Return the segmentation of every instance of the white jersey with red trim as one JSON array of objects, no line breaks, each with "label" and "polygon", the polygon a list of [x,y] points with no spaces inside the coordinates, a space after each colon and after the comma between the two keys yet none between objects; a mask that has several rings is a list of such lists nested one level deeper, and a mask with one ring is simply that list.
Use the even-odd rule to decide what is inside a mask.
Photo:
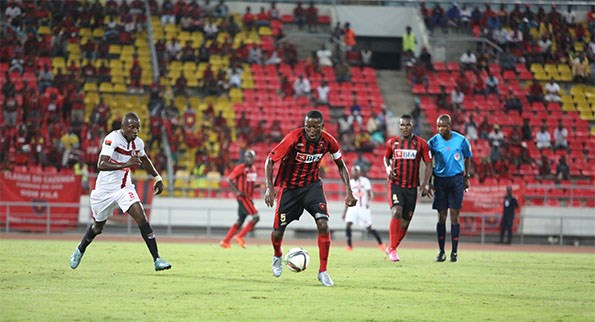
[{"label": "white jersey with red trim", "polygon": [[[128,142],[121,130],[115,130],[108,134],[103,141],[100,156],[105,155],[110,157],[109,162],[121,164],[126,163],[134,155],[141,157],[145,156],[144,145],[143,139],[137,138],[131,142]],[[97,178],[95,189],[112,191],[124,188],[125,187],[134,187],[131,181],[131,175],[129,167],[120,170],[108,171],[100,171]]]}]

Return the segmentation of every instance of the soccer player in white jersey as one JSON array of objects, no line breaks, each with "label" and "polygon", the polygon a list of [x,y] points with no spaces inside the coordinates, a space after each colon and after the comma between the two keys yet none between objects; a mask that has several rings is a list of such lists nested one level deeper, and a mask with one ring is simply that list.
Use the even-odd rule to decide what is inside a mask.
[{"label": "soccer player in white jersey", "polygon": [[97,178],[95,189],[90,193],[90,201],[94,222],[87,230],[80,243],[76,248],[70,259],[70,267],[73,269],[77,268],[86,249],[96,236],[101,233],[106,222],[117,206],[134,218],[138,225],[142,236],[153,258],[155,271],[171,269],[171,264],[160,258],[157,245],[153,231],[147,220],[145,212],[131,179],[130,168],[139,165],[148,171],[155,179],[154,188],[154,195],[160,194],[164,188],[163,180],[144,150],[144,141],[137,136],[140,128],[140,119],[136,113],[127,113],[123,118],[120,130],[113,131],[105,137],[99,157],[98,164],[99,174]]},{"label": "soccer player in white jersey", "polygon": [[386,247],[376,230],[372,228],[371,214],[370,207],[370,203],[373,198],[373,192],[369,179],[362,175],[361,168],[357,165],[352,167],[351,174],[350,185],[354,196],[357,200],[356,206],[352,207],[345,207],[343,214],[343,218],[346,223],[347,251],[353,251],[352,238],[352,226],[354,222],[367,229],[369,233],[373,235],[377,241],[381,250],[384,252]]}]

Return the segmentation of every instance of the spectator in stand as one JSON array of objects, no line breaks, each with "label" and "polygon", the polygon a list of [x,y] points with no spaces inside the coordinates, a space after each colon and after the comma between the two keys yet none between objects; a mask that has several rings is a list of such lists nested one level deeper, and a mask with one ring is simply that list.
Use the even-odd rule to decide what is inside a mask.
[{"label": "spectator in stand", "polygon": [[296,6],[293,11],[293,17],[295,22],[298,26],[299,30],[302,30],[306,21],[306,9],[302,7],[302,3],[299,0]]},{"label": "spectator in stand", "polygon": [[545,85],[544,89],[545,89],[546,94],[544,98],[546,102],[561,102],[560,91],[560,86],[555,82],[554,78],[551,78]]},{"label": "spectator in stand", "polygon": [[176,16],[174,11],[174,7],[173,3],[169,0],[165,0],[162,2],[161,15],[161,23],[162,25],[171,24],[175,24],[176,22]]},{"label": "spectator in stand", "polygon": [[505,174],[504,167],[505,169],[503,151],[501,146],[493,145],[492,145],[490,149],[490,156],[489,154],[491,166],[493,173],[497,175],[501,175]]},{"label": "spectator in stand", "polygon": [[427,89],[429,82],[428,76],[427,75],[427,71],[424,64],[421,60],[417,60],[413,66],[410,71],[411,79],[413,85],[422,84],[423,84],[426,89]]},{"label": "spectator in stand", "polygon": [[523,111],[523,108],[522,103],[518,96],[516,95],[512,89],[510,89],[507,95],[504,100],[504,105],[506,113],[507,113],[512,110],[514,110],[518,111],[518,114],[521,115]]},{"label": "spectator in stand", "polygon": [[551,51],[552,43],[552,42],[548,34],[543,34],[539,40],[538,40],[537,44],[540,50],[541,56],[541,62],[546,62],[551,61],[552,57]]},{"label": "spectator in stand", "polygon": [[142,68],[139,63],[137,59],[135,59],[132,66],[130,70],[130,93],[134,93],[138,92],[140,94],[144,94],[144,90],[142,85],[141,82],[142,72]]},{"label": "spectator in stand", "polygon": [[329,66],[327,67],[332,67],[333,65],[331,58],[332,58],[332,51],[329,49],[327,49],[325,44],[323,44],[320,49],[316,52],[317,58],[318,56],[319,65],[322,67]]},{"label": "spectator in stand", "polygon": [[[361,49],[360,53],[361,59],[361,66],[363,67],[367,67],[372,66],[372,57],[373,53],[369,46],[365,46],[365,47]],[[430,55],[430,59],[431,61],[431,57]]]},{"label": "spectator in stand", "polygon": [[351,26],[349,22],[344,23],[343,34],[343,42],[345,46],[345,50],[348,51],[355,47],[356,43],[356,36],[354,32],[351,28]]},{"label": "spectator in stand", "polygon": [[507,38],[507,43],[508,47],[513,49],[517,49],[521,48],[523,41],[523,35],[521,31],[516,27],[513,27],[511,31],[508,33]]},{"label": "spectator in stand", "polygon": [[[203,30],[205,38],[209,40],[213,40],[216,39],[219,32],[219,28],[216,22],[213,18],[209,18],[204,25]],[[247,9],[248,10],[249,6]]]},{"label": "spectator in stand", "polygon": [[303,97],[301,96],[309,97],[311,93],[311,88],[310,81],[302,74],[300,74],[298,78],[293,82],[294,97]]},{"label": "spectator in stand", "polygon": [[560,158],[556,167],[556,180],[560,181],[565,180],[570,180],[570,168],[566,161],[566,158],[563,154]]},{"label": "spectator in stand", "polygon": [[490,143],[491,146],[499,146],[499,147],[503,146],[504,142],[504,136],[503,132],[500,131],[500,125],[496,124],[493,125],[493,129],[488,135],[488,139]]},{"label": "spectator in stand", "polygon": [[336,80],[339,83],[346,82],[350,82],[352,77],[350,68],[346,61],[342,60],[336,64],[334,69]]},{"label": "spectator in stand", "polygon": [[347,120],[348,123],[351,128],[354,129],[356,124],[358,125],[358,128],[362,128],[363,126],[362,108],[357,101],[357,97],[355,95],[353,98],[353,103],[350,107],[350,113]]},{"label": "spectator in stand", "polygon": [[539,150],[552,148],[551,139],[551,137],[546,125],[542,125],[542,126],[539,132],[537,132],[536,137],[536,146]]},{"label": "spectator in stand", "polygon": [[547,156],[542,154],[541,157],[540,162],[538,162],[538,173],[541,178],[551,178],[552,176],[551,163]]},{"label": "spectator in stand", "polygon": [[480,138],[486,140],[488,140],[489,135],[492,130],[492,125],[488,122],[487,117],[484,117],[482,122],[480,124],[478,129],[479,137]]},{"label": "spectator in stand", "polygon": [[175,60],[179,60],[181,56],[182,47],[180,43],[176,38],[177,37],[172,37],[170,42],[167,44],[166,49],[167,54],[169,62],[170,61]]},{"label": "spectator in stand", "polygon": [[314,32],[317,30],[318,20],[318,9],[314,6],[314,2],[310,1],[309,7],[307,8],[305,13],[306,17],[306,22],[308,26],[308,31],[310,32]]},{"label": "spectator in stand", "polygon": [[440,85],[440,91],[437,96],[436,100],[436,104],[439,110],[440,109],[447,110],[451,110],[451,105],[448,100],[448,95],[446,92],[446,88],[444,85]]},{"label": "spectator in stand", "polygon": [[251,7],[249,6],[247,6],[244,14],[242,18],[242,21],[247,31],[251,31],[253,28],[254,27],[256,18],[254,16],[251,11]]},{"label": "spectator in stand", "polygon": [[257,64],[262,65],[263,61],[262,55],[262,51],[260,47],[256,45],[254,45],[249,49],[248,58],[248,62],[252,64]]},{"label": "spectator in stand", "polygon": [[528,90],[527,96],[527,100],[532,106],[534,102],[538,102],[545,103],[545,101],[543,93],[543,88],[541,84],[538,80],[534,79]]},{"label": "spectator in stand", "polygon": [[407,61],[414,57],[415,57],[416,50],[416,46],[417,44],[415,35],[412,31],[412,29],[410,26],[406,26],[406,32],[402,37],[402,51],[404,54],[404,60]]},{"label": "spectator in stand", "polygon": [[467,77],[464,71],[461,69],[458,76],[455,80],[455,84],[460,90],[460,91],[466,95],[468,95],[472,94],[472,86],[471,82]]},{"label": "spectator in stand", "polygon": [[4,97],[4,106],[3,110],[4,122],[4,126],[11,128],[16,127],[17,123],[17,114],[20,107],[16,98],[14,94],[12,94]]},{"label": "spectator in stand", "polygon": [[276,3],[274,0],[271,4],[269,11],[269,15],[272,21],[273,20],[281,20],[281,14],[280,10],[276,7]]},{"label": "spectator in stand", "polygon": [[432,60],[432,56],[430,52],[428,51],[427,47],[423,46],[421,50],[419,57],[419,62],[420,60],[426,69],[426,70],[434,72],[435,71]]},{"label": "spectator in stand", "polygon": [[462,111],[462,105],[464,101],[465,97],[465,95],[458,86],[454,87],[451,93],[451,99],[452,109],[455,114],[461,111]]},{"label": "spectator in stand", "polygon": [[241,88],[242,82],[242,77],[243,71],[241,67],[238,65],[234,65],[236,66],[233,66],[228,69],[228,73],[229,85],[232,87],[237,88]]},{"label": "spectator in stand", "polygon": [[449,27],[453,27],[455,30],[459,30],[461,23],[461,13],[458,4],[454,1],[451,5],[451,7],[447,10],[446,15],[447,20],[448,24]]},{"label": "spectator in stand", "polygon": [[322,80],[321,84],[316,88],[317,92],[317,99],[316,104],[319,105],[327,105],[329,104],[328,97],[330,90],[328,83],[326,80]]},{"label": "spectator in stand", "polygon": [[465,134],[468,140],[472,141],[476,141],[479,137],[478,136],[478,132],[477,125],[474,119],[474,115],[470,115],[468,121],[464,126]]},{"label": "spectator in stand", "polygon": [[44,64],[43,70],[38,73],[38,87],[39,91],[41,94],[45,93],[45,89],[48,87],[53,87],[54,75],[52,71],[47,64]]},{"label": "spectator in stand", "polygon": [[276,143],[280,142],[283,138],[283,134],[280,121],[275,119],[272,123],[268,133],[268,142],[271,143]]},{"label": "spectator in stand", "polygon": [[278,91],[278,94],[282,97],[293,97],[295,93],[292,85],[288,79],[285,75],[281,75],[280,80],[280,87]]},{"label": "spectator in stand", "polygon": [[501,69],[502,74],[506,71],[511,71],[516,72],[516,59],[512,53],[509,48],[506,48],[504,52],[500,56],[499,62]]},{"label": "spectator in stand", "polygon": [[587,58],[591,60],[589,61],[595,61],[595,34],[591,34],[590,40],[587,46],[587,50],[586,48],[587,54]]},{"label": "spectator in stand", "polygon": [[431,25],[429,28],[431,33],[432,32],[433,34],[433,31],[436,26],[441,27],[443,32],[446,33],[447,31],[447,21],[444,10],[440,5],[439,3],[436,3],[431,13]]},{"label": "spectator in stand", "polygon": [[476,94],[487,95],[488,93],[484,79],[481,74],[480,70],[475,68],[474,72],[473,87],[473,94]]},{"label": "spectator in stand", "polygon": [[533,132],[528,118],[524,118],[523,121],[523,123],[521,127],[522,139],[524,141],[532,141],[533,139]]},{"label": "spectator in stand", "polygon": [[218,4],[216,5],[214,10],[213,15],[218,18],[226,18],[229,14],[229,10],[228,6],[224,3],[224,0],[220,0]]},{"label": "spectator in stand", "polygon": [[572,70],[572,74],[574,81],[579,82],[588,82],[590,77],[591,71],[591,67],[589,63],[589,60],[584,52],[582,52],[573,59],[571,64]]},{"label": "spectator in stand", "polygon": [[485,79],[486,91],[487,94],[494,94],[498,96],[499,96],[499,82],[498,78],[494,75],[493,75],[491,71],[488,70],[487,74],[487,78]]},{"label": "spectator in stand", "polygon": [[188,82],[183,72],[182,72],[176,80],[175,82],[174,89],[174,94],[177,95],[182,95],[186,97],[188,96],[187,87]]},{"label": "spectator in stand", "polygon": [[337,21],[335,26],[331,31],[331,41],[334,42],[338,42],[340,41],[343,34],[343,30],[341,26],[340,21]]},{"label": "spectator in stand", "polygon": [[270,26],[270,21],[271,19],[269,14],[264,7],[261,6],[260,8],[260,12],[256,15],[256,26],[260,27],[263,26]]},{"label": "spectator in stand", "polygon": [[472,70],[476,68],[477,60],[477,58],[474,52],[473,53],[471,49],[469,49],[461,55],[460,59],[461,69],[464,70]]},{"label": "spectator in stand", "polygon": [[567,139],[568,135],[568,131],[563,125],[562,119],[558,121],[558,126],[554,131],[554,150],[562,149],[567,151],[569,147]]}]

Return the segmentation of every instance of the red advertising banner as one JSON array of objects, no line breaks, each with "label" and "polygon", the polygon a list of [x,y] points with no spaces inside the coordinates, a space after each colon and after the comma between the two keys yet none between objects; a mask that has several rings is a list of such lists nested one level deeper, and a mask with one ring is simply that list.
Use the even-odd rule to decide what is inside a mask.
[{"label": "red advertising banner", "polygon": [[[5,227],[8,218],[10,230],[14,229],[30,231],[43,231],[47,230],[48,214],[50,219],[50,229],[54,231],[75,228],[78,223],[78,219],[81,189],[81,178],[70,171],[63,171],[59,173],[44,173],[10,172],[6,171],[0,174],[0,202],[18,202],[20,205],[1,205],[0,210],[0,226]],[[64,203],[73,204],[68,206]]]},{"label": "red advertising banner", "polygon": [[[460,218],[461,222],[461,233],[464,235],[477,235],[481,233],[482,229],[482,220],[483,222],[483,228],[485,233],[498,233],[503,210],[504,197],[508,186],[512,187],[512,193],[519,203],[519,207],[523,208],[525,191],[524,182],[512,183],[507,185],[491,184],[472,184],[471,188],[465,194]],[[518,232],[520,208],[516,213],[513,228],[513,232]],[[465,214],[473,214],[473,216],[465,216]]]}]

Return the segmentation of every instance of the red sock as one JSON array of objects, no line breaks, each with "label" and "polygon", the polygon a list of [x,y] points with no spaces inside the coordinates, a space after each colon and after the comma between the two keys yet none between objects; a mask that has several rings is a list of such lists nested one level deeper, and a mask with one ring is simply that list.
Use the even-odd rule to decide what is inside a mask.
[{"label": "red sock", "polygon": [[227,243],[229,243],[229,242],[233,236],[234,236],[238,229],[239,228],[237,224],[235,224],[231,226],[228,232],[223,241]]},{"label": "red sock", "polygon": [[[401,228],[399,223],[399,227],[397,235],[397,243],[395,248],[398,247],[405,236],[407,232],[407,229],[403,227],[402,226]],[[399,222],[400,224],[400,221]]]},{"label": "red sock", "polygon": [[320,263],[319,272],[322,272],[327,270],[328,255],[329,255],[331,239],[330,241],[330,233],[323,234],[319,233],[318,236],[318,241],[319,255]]},{"label": "red sock", "polygon": [[389,237],[390,241],[389,248],[392,249],[396,249],[397,246],[399,241],[398,239],[398,235],[400,230],[400,220],[391,217],[390,221],[389,232]]},{"label": "red sock", "polygon": [[237,236],[240,238],[242,238],[249,232],[250,232],[255,225],[255,222],[252,220],[247,223]]},{"label": "red sock", "polygon": [[282,255],[282,251],[281,247],[282,241],[282,237],[280,240],[276,241],[275,240],[272,233],[271,234],[271,239],[274,251],[274,256],[279,257],[283,256]]}]

